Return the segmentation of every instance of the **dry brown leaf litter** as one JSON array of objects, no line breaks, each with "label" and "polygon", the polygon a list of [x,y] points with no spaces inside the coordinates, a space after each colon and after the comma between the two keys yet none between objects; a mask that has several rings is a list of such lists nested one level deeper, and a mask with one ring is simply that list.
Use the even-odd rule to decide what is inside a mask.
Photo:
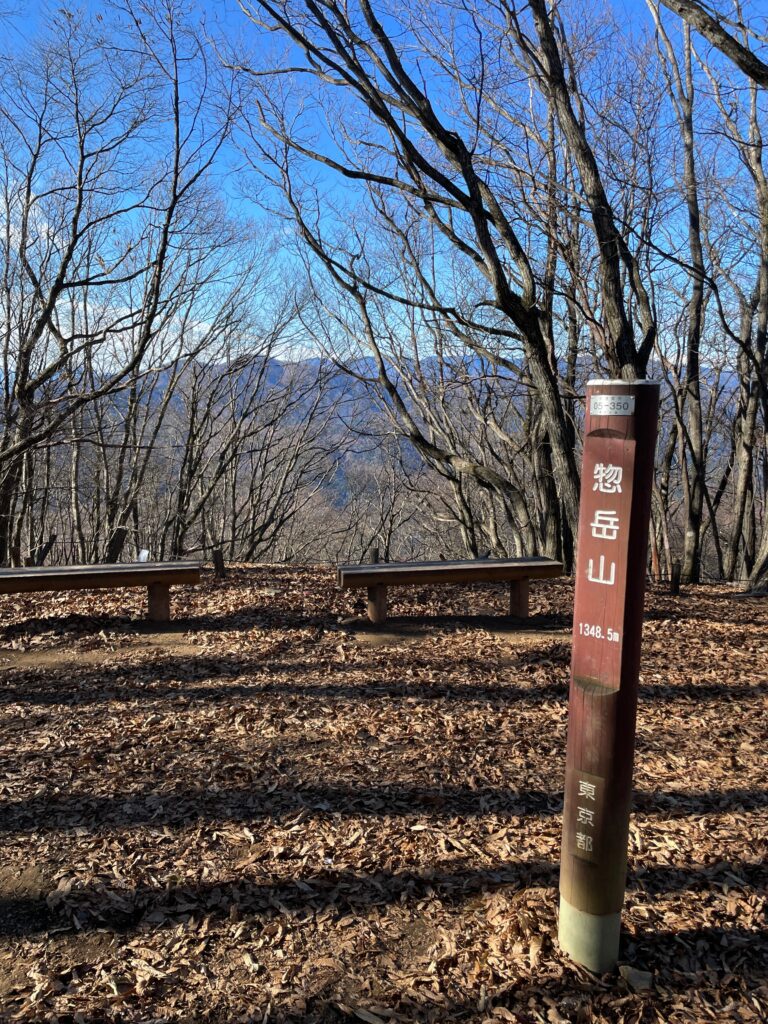
[{"label": "dry brown leaf litter", "polygon": [[679,600],[651,591],[646,624],[622,970],[598,980],[560,956],[556,943],[557,867],[565,738],[571,590],[566,580],[536,585],[531,594],[538,630],[518,632],[482,615],[505,607],[502,588],[392,591],[392,615],[440,616],[396,622],[376,641],[339,621],[355,612],[355,597],[337,592],[330,570],[257,567],[175,594],[175,622],[160,634],[141,623],[143,592],[15,596],[1,599],[0,817],[4,854],[0,870],[0,1018],[11,1021],[319,1021],[638,1022],[763,1021],[768,1019],[768,932],[766,928],[768,603],[734,600],[727,589],[689,588]]}]

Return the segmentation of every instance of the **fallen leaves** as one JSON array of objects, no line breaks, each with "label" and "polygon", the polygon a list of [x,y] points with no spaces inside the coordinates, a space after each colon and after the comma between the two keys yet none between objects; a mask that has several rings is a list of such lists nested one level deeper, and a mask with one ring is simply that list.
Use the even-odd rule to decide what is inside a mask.
[{"label": "fallen leaves", "polygon": [[[536,631],[510,631],[501,619],[402,621],[380,645],[359,642],[354,629],[338,626],[351,607],[327,570],[261,566],[234,570],[223,585],[178,590],[174,624],[158,635],[137,624],[143,593],[99,594],[99,616],[88,594],[4,597],[0,692],[0,824],[5,848],[0,874],[0,1019],[19,1021],[380,1021],[641,1022],[762,1021],[768,1016],[766,909],[768,818],[764,749],[768,725],[765,603],[731,601],[725,589],[691,588],[682,599],[651,592],[646,626],[621,973],[595,979],[558,953],[556,909],[569,651],[570,588],[566,580],[533,587]],[[392,591],[392,614],[428,615],[452,605],[476,613],[503,611],[503,588]]]},{"label": "fallen leaves", "polygon": [[638,970],[630,965],[624,964],[620,964],[619,969],[621,977],[625,980],[632,991],[637,992],[643,992],[648,991],[652,988],[653,980],[653,976],[651,972]]}]

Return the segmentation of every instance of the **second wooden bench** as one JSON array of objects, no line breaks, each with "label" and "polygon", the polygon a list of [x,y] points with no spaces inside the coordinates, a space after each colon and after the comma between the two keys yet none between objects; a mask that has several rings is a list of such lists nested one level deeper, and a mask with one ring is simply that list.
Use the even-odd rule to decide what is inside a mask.
[{"label": "second wooden bench", "polygon": [[387,589],[391,586],[403,586],[489,582],[510,582],[510,616],[527,619],[529,612],[529,580],[555,577],[564,574],[561,562],[540,556],[528,558],[523,558],[401,563],[379,563],[364,565],[340,565],[336,571],[340,588],[368,588],[368,616],[372,623],[382,624],[387,619]]}]

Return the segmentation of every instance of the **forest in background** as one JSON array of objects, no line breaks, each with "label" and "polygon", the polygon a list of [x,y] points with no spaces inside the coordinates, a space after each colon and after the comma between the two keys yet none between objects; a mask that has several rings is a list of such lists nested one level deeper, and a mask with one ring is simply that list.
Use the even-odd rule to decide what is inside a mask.
[{"label": "forest in background", "polygon": [[101,9],[57,8],[37,25],[7,32],[0,77],[0,246],[2,355],[0,421],[0,564],[133,559],[144,548],[157,558],[209,555],[218,546],[229,559],[271,561],[356,560],[378,545],[382,558],[546,554],[572,562],[578,511],[578,473],[585,382],[592,377],[652,377],[662,382],[662,413],[653,501],[650,570],[663,579],[679,559],[686,582],[717,578],[762,583],[768,576],[768,181],[764,143],[768,114],[765,66],[768,20],[759,3],[718,3],[716,28],[666,9],[700,9],[696,3],[632,4],[495,0],[429,3],[245,2],[221,20],[191,3],[129,0]]}]

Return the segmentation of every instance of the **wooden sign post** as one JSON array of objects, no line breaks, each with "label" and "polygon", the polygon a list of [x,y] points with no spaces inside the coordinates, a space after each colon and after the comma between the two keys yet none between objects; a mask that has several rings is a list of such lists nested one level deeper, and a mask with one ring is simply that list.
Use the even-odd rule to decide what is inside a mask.
[{"label": "wooden sign post", "polygon": [[647,381],[592,381],[588,384],[577,559],[560,886],[559,942],[562,949],[583,966],[598,973],[611,969],[618,959],[621,911],[624,898],[647,551],[660,385]]}]

